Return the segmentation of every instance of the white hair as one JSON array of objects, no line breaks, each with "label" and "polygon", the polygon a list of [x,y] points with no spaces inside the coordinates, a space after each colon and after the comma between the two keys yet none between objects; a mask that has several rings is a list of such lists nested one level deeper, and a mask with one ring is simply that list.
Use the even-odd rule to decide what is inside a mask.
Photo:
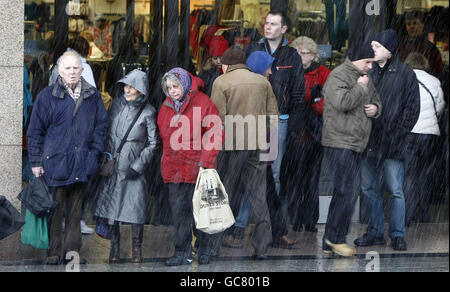
[{"label": "white hair", "polygon": [[77,53],[75,51],[71,50],[72,51],[67,51],[65,52],[58,58],[57,63],[58,68],[59,66],[59,65],[62,61],[64,59],[67,57],[71,56],[77,58],[81,65],[81,56]]}]

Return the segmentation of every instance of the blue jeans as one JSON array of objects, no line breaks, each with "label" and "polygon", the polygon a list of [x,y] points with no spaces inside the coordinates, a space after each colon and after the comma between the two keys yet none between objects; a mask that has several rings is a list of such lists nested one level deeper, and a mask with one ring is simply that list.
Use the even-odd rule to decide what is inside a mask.
[{"label": "blue jeans", "polygon": [[248,226],[249,222],[249,218],[250,214],[251,206],[247,193],[245,193],[242,198],[242,200],[238,215],[237,215],[234,226],[241,228],[245,228]]},{"label": "blue jeans", "polygon": [[379,159],[370,157],[363,159],[361,169],[362,191],[365,196],[366,200],[367,209],[369,213],[369,217],[368,234],[377,237],[382,237],[384,234],[384,207],[383,209],[384,194],[381,190],[383,179],[389,194],[389,237],[392,239],[396,237],[405,237],[405,199],[403,190],[405,170],[403,161],[390,159]]},{"label": "blue jeans", "polygon": [[288,129],[288,120],[286,119],[287,120],[280,119],[278,125],[278,154],[276,160],[272,163],[271,167],[272,169],[276,192],[279,197],[280,191],[280,172],[282,160],[285,152],[287,135]]}]

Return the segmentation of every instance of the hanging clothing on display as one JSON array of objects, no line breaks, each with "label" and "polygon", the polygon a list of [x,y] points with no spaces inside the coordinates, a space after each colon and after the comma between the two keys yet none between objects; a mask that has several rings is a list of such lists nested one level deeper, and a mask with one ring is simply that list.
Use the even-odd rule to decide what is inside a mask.
[{"label": "hanging clothing on display", "polygon": [[356,44],[362,44],[360,43],[370,44],[373,39],[374,39],[375,35],[376,26],[375,25],[375,15],[367,15],[366,8],[373,0],[350,0],[349,5],[349,17],[348,21],[349,41],[349,46],[352,46]]},{"label": "hanging clothing on display", "polygon": [[192,49],[192,51],[194,58],[198,55],[198,50],[199,40],[201,39],[202,35],[200,32],[200,28],[204,25],[209,25],[211,21],[212,17],[212,11],[210,11],[206,9],[199,9],[191,12],[190,21],[190,39],[189,44]]},{"label": "hanging clothing on display", "polygon": [[[324,0],[326,11],[326,16],[328,28],[328,32],[330,40],[332,46],[332,50],[340,51],[345,44],[345,42],[348,36],[348,22],[346,18],[346,0]],[[365,2],[364,0],[360,2]],[[336,8],[336,13],[334,12]]]},{"label": "hanging clothing on display", "polygon": [[256,28],[250,28],[242,29],[238,27],[234,29],[228,30],[223,33],[224,38],[227,40],[230,45],[240,45],[244,50],[246,46],[252,42],[256,42],[263,38]]},{"label": "hanging clothing on display", "polygon": [[117,54],[119,49],[119,40],[123,38],[124,37],[126,33],[125,26],[125,18],[120,18],[120,19],[113,21],[111,25],[115,28],[113,28],[112,39],[112,52],[113,54]]},{"label": "hanging clothing on display", "polygon": [[314,40],[318,44],[328,44],[329,39],[328,35],[326,19],[320,15],[305,17],[300,13],[300,16],[297,21],[296,29],[299,36],[304,36],[309,37]]}]

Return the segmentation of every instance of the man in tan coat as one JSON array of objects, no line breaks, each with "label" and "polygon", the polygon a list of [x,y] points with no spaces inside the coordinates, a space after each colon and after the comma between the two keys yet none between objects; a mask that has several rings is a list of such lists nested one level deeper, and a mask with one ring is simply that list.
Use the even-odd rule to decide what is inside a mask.
[{"label": "man in tan coat", "polygon": [[[229,195],[234,214],[238,213],[243,193],[247,191],[249,198],[255,222],[255,230],[253,238],[254,256],[258,259],[266,259],[265,253],[272,239],[270,216],[266,200],[266,161],[270,160],[270,153],[265,157],[263,151],[267,149],[267,120],[271,120],[270,127],[276,134],[278,115],[278,108],[275,96],[268,80],[263,76],[252,72],[245,64],[245,54],[239,47],[231,46],[222,57],[222,67],[224,74],[216,79],[212,89],[211,98],[216,105],[225,127],[225,142],[224,149],[218,158],[219,172]],[[271,152],[277,153],[276,145],[270,143]],[[277,137],[272,131],[271,136]],[[276,143],[277,139],[271,139]]]}]

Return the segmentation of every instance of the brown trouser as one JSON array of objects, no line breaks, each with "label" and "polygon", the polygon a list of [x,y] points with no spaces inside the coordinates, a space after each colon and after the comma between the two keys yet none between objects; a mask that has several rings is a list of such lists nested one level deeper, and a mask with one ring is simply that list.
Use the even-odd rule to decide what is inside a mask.
[{"label": "brown trouser", "polygon": [[259,160],[260,151],[222,151],[217,159],[218,169],[219,173],[229,197],[230,205],[235,216],[237,216],[244,192],[248,193],[253,218],[255,225],[252,242],[256,255],[262,255],[266,253],[269,245],[272,241],[272,233],[270,217],[266,199],[266,179],[267,163]]},{"label": "brown trouser", "polygon": [[[73,251],[80,252],[82,238],[81,234],[80,219],[86,184],[82,183],[77,183],[66,186],[53,188],[54,199],[59,203],[53,214],[50,225],[49,232],[49,256],[58,256],[62,259],[67,251]],[[62,226],[63,214],[66,207],[65,224],[65,230],[63,236]]]}]

